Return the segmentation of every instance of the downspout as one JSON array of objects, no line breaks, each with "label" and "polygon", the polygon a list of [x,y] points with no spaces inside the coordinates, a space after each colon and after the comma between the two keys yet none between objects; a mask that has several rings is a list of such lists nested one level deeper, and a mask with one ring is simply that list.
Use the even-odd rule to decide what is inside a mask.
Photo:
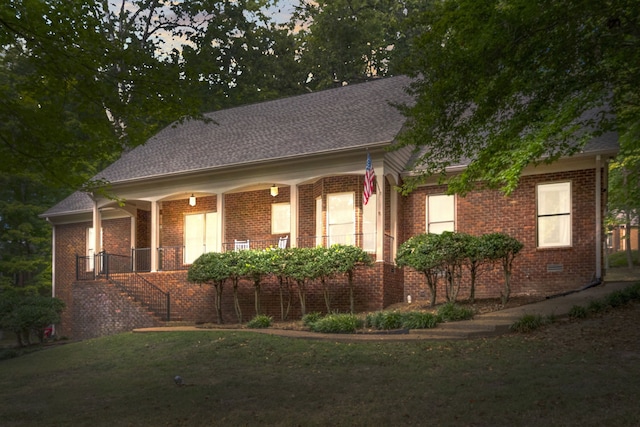
[{"label": "downspout", "polygon": [[596,243],[596,251],[595,280],[600,281],[602,280],[602,164],[601,155],[596,155],[596,176],[595,193],[596,207],[595,217],[596,225],[595,223]]}]

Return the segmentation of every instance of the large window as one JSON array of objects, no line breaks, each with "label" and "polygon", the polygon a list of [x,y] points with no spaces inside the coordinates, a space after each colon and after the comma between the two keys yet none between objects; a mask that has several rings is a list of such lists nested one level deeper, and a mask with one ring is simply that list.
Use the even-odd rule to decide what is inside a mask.
[{"label": "large window", "polygon": [[355,221],[354,198],[354,192],[347,193],[337,193],[327,195],[327,232],[329,241],[329,245],[338,244],[345,244],[350,245],[355,244]]},{"label": "large window", "polygon": [[376,251],[376,243],[377,221],[376,194],[372,194],[369,198],[368,204],[363,205],[363,217],[362,221],[363,235],[363,250],[373,253]]},{"label": "large window", "polygon": [[198,257],[204,253],[218,250],[217,244],[218,220],[217,213],[211,211],[210,213],[190,214],[185,216],[185,227],[184,225],[185,234],[184,243],[185,247],[184,260],[185,264],[192,264]]},{"label": "large window", "polygon": [[271,234],[282,234],[290,232],[291,214],[290,203],[278,203],[276,204],[272,204],[271,217]]},{"label": "large window", "polygon": [[426,203],[426,215],[427,233],[440,234],[445,231],[455,231],[455,197],[452,195],[433,195],[427,196]]},{"label": "large window", "polygon": [[537,225],[538,247],[559,247],[571,245],[571,182],[560,182],[562,183],[541,184],[537,186]]}]

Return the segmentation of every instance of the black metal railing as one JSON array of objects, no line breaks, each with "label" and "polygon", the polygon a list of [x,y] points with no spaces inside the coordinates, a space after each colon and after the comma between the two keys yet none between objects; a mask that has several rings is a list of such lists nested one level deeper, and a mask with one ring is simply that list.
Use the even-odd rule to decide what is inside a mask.
[{"label": "black metal railing", "polygon": [[170,321],[171,317],[171,306],[170,293],[164,291],[152,283],[136,272],[129,273],[116,273],[109,275],[109,280],[130,296],[136,301],[143,305],[160,318],[165,321]]},{"label": "black metal railing", "polygon": [[188,269],[189,265],[184,263],[184,246],[166,246],[158,248],[158,271],[172,271]]},{"label": "black metal railing", "polygon": [[140,272],[146,272],[151,271],[151,248],[132,248],[131,254],[132,270]]}]

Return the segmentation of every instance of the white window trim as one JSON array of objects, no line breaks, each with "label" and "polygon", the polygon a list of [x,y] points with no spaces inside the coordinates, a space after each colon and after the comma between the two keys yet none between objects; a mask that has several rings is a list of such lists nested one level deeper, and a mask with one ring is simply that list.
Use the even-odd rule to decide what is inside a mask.
[{"label": "white window trim", "polygon": [[[572,226],[573,222],[573,186],[571,181],[557,181],[553,182],[538,183],[536,186],[536,241],[537,247],[542,249],[555,248],[565,248],[572,247],[573,243],[573,230]],[[568,186],[569,199],[568,208],[568,212],[544,215],[539,214],[540,191],[540,187],[551,185],[556,185],[558,184],[567,184]],[[568,228],[568,242],[566,242],[555,244],[541,244],[540,240],[540,219],[546,217],[555,217],[568,216],[569,221]]]},{"label": "white window trim", "polygon": [[455,195],[439,194],[431,194],[426,196],[425,201],[425,210],[426,232],[430,234],[431,226],[432,222],[430,222],[429,213],[429,199],[432,197],[447,196],[452,198],[453,208],[453,215],[450,221],[433,222],[433,224],[440,224],[453,223],[453,230],[450,231],[456,231],[456,215],[457,217],[456,197]]}]

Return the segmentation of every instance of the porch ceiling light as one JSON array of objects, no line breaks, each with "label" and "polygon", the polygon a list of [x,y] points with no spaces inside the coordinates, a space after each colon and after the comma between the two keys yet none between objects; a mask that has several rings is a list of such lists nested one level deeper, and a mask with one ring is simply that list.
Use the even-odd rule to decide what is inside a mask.
[{"label": "porch ceiling light", "polygon": [[192,194],[189,198],[189,205],[193,207],[194,206],[196,206],[196,198],[193,193]]},{"label": "porch ceiling light", "polygon": [[277,186],[275,184],[271,186],[270,191],[270,195],[274,197],[275,197],[279,194],[279,190]]}]

